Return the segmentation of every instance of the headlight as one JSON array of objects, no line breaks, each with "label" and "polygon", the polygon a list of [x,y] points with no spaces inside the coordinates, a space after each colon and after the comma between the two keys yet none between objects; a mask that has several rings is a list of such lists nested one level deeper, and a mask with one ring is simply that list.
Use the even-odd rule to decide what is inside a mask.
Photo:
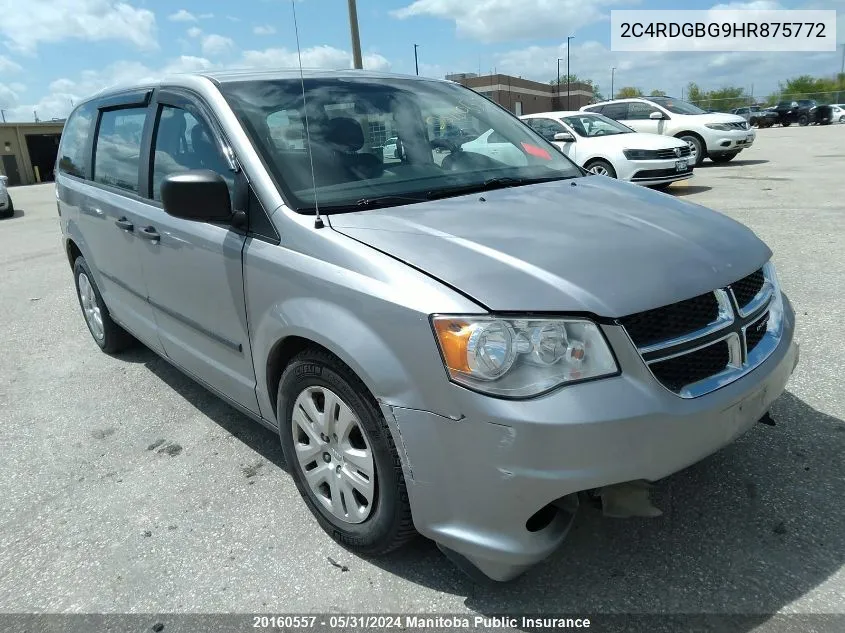
[{"label": "headlight", "polygon": [[652,152],[648,150],[634,149],[624,149],[623,154],[627,160],[644,160],[648,159],[652,157]]},{"label": "headlight", "polygon": [[729,131],[733,128],[726,124],[715,123],[711,124],[705,124],[705,127],[715,130],[724,131]]},{"label": "headlight", "polygon": [[607,342],[599,329],[593,322],[583,319],[539,319],[501,318],[490,316],[433,316],[432,321],[438,344],[449,376],[454,382],[488,394],[509,397],[528,397],[538,395],[562,384],[618,374],[618,368]]}]

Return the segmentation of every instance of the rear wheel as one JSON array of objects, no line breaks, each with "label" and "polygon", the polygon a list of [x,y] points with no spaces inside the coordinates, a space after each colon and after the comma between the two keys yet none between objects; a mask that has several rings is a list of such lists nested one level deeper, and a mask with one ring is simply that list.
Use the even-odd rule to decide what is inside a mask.
[{"label": "rear wheel", "polygon": [[89,330],[97,345],[106,353],[116,353],[130,346],[134,341],[133,337],[113,321],[98,289],[86,261],[81,256],[74,261],[74,275],[79,303]]},{"label": "rear wheel", "polygon": [[615,179],[618,175],[612,165],[608,162],[600,159],[596,159],[587,163],[584,168],[591,173],[598,175],[607,176]]},{"label": "rear wheel", "polygon": [[714,163],[725,163],[730,161],[737,156],[739,152],[732,152],[730,153],[711,155],[710,158]]},{"label": "rear wheel", "polygon": [[689,159],[693,166],[699,166],[704,158],[704,147],[702,142],[698,137],[688,134],[677,137],[678,139],[686,143],[690,149],[690,154]]},{"label": "rear wheel", "polygon": [[387,423],[364,385],[351,369],[330,353],[316,349],[303,351],[292,360],[283,373],[279,384],[277,417],[283,451],[296,485],[307,506],[325,531],[345,547],[365,555],[383,555],[403,545],[415,535],[401,462]]},{"label": "rear wheel", "polygon": [[784,121],[783,123],[782,121],[782,126],[785,127],[789,127],[791,124],[791,122]]},{"label": "rear wheel", "polygon": [[841,116],[840,115],[839,122],[841,123],[845,123],[845,115]]}]

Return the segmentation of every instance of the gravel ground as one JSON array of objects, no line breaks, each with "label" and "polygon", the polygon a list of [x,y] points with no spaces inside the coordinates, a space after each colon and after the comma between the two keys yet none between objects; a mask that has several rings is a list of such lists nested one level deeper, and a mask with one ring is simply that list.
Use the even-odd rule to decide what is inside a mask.
[{"label": "gravel ground", "polygon": [[772,408],[777,427],[759,426],[720,453],[658,484],[656,500],[665,513],[660,519],[615,521],[588,510],[581,514],[570,537],[555,555],[510,585],[477,587],[453,568],[429,541],[420,540],[388,559],[368,561],[346,552],[321,531],[301,501],[283,465],[277,437],[238,413],[144,348],[116,358],[101,354],[84,326],[61,245],[52,185],[13,188],[16,217],[0,221],[0,317],[3,339],[0,355],[0,610],[7,612],[319,612],[540,613],[845,613],[845,390],[841,389],[845,365],[845,202],[842,197],[845,126],[760,130],[756,145],[725,166],[705,163],[687,185],[673,185],[671,193],[721,211],[749,225],[772,247],[782,281],[797,310],[803,359],[786,392]]}]

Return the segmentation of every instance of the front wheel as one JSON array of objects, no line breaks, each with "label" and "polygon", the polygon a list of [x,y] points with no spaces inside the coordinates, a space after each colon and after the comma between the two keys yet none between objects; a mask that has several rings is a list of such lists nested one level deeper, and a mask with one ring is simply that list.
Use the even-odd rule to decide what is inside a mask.
[{"label": "front wheel", "polygon": [[783,123],[782,121],[782,126],[785,127],[789,127],[791,124],[791,122],[784,121]]},{"label": "front wheel", "polygon": [[799,126],[805,126],[809,125],[809,117],[806,115],[802,115],[798,118],[798,122]]},{"label": "front wheel", "polygon": [[14,207],[13,202],[10,196],[7,198],[8,202],[7,210],[3,211],[3,217],[10,218],[14,216]]},{"label": "front wheel", "polygon": [[364,385],[351,369],[330,353],[320,350],[306,350],[295,357],[286,368],[279,383],[277,416],[283,452],[299,492],[322,528],[334,539],[349,549],[364,555],[383,555],[403,545],[415,535],[401,462],[387,423]]},{"label": "front wheel", "polygon": [[598,159],[589,162],[585,165],[585,169],[589,172],[596,175],[607,176],[615,179],[618,175],[612,165],[608,162],[603,160]]},{"label": "front wheel", "polygon": [[690,153],[689,159],[694,167],[700,165],[704,158],[704,149],[702,141],[698,137],[690,135],[684,135],[677,138],[689,145]]},{"label": "front wheel", "polygon": [[841,123],[845,123],[845,115],[841,116],[840,115],[839,122]]},{"label": "front wheel", "polygon": [[725,163],[730,161],[737,156],[739,152],[733,152],[729,153],[712,155],[710,156],[711,160],[715,163]]}]

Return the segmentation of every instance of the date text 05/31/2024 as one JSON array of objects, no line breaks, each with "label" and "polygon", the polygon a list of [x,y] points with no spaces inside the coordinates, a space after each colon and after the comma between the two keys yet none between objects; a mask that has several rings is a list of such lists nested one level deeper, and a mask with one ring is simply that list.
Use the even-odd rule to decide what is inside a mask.
[{"label": "date text 05/31/2024", "polygon": [[570,617],[552,617],[508,616],[496,617],[474,616],[447,616],[399,615],[391,616],[369,615],[333,615],[328,617],[310,616],[253,616],[253,628],[262,629],[290,629],[294,628],[311,629],[318,626],[333,629],[365,628],[370,629],[427,629],[431,628],[444,629],[480,629],[485,630],[503,628],[581,629],[588,629],[591,625],[590,618]]}]

